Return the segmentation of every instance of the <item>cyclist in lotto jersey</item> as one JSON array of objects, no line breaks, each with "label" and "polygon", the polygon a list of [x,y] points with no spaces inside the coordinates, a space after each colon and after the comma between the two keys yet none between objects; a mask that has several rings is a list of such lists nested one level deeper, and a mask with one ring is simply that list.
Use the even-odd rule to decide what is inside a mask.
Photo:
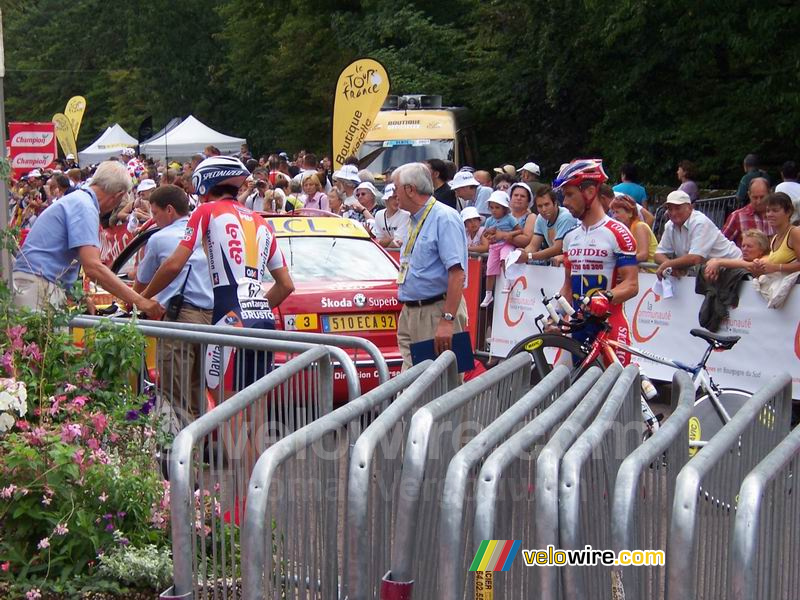
[{"label": "cyclist in lotto jersey", "polygon": [[[562,168],[553,184],[554,189],[563,191],[564,205],[580,222],[579,226],[565,235],[563,242],[563,249],[565,268],[565,278],[561,293],[564,298],[573,298],[574,305],[581,296],[591,297],[599,292],[608,299],[599,299],[598,304],[608,303],[610,338],[629,344],[629,326],[623,310],[623,303],[638,294],[638,269],[636,257],[636,241],[627,226],[607,216],[598,198],[599,186],[608,179],[599,159],[577,159]],[[597,333],[588,327],[582,331],[573,333],[573,337],[581,341]],[[617,354],[623,364],[627,365],[630,361],[630,354],[618,350]]]},{"label": "cyclist in lotto jersey", "polygon": [[[192,181],[201,203],[188,220],[183,241],[157,271],[142,295],[148,297],[157,294],[178,275],[197,245],[202,243],[207,257],[214,299],[213,324],[264,329],[275,329],[273,310],[295,289],[276,239],[274,231],[264,218],[236,202],[236,195],[250,173],[237,158],[218,156],[206,159],[198,164],[193,174]],[[206,367],[207,385],[212,390],[219,389],[219,374],[224,374],[224,390],[239,389],[271,370],[271,356],[257,363],[253,352],[244,351],[242,360],[237,359],[232,349],[227,346],[223,357],[218,347],[210,347]],[[270,274],[276,283],[265,292],[261,284]]]}]

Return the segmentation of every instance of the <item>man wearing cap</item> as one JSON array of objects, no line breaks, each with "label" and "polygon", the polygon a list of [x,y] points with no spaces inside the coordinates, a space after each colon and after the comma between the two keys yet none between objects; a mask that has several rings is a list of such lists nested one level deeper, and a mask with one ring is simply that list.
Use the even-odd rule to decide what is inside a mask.
[{"label": "man wearing cap", "polygon": [[66,170],[72,168],[77,167],[76,159],[74,154],[70,153],[66,155],[64,169]]},{"label": "man wearing cap", "polygon": [[355,189],[362,182],[358,176],[358,170],[356,166],[346,164],[340,169],[334,172],[333,177],[334,183],[341,193],[345,206],[352,207],[355,203]]},{"label": "man wearing cap", "polygon": [[465,170],[458,171],[449,185],[454,192],[458,201],[457,208],[460,210],[467,206],[474,206],[478,211],[482,218],[488,218],[491,214],[488,203],[488,199],[492,192],[491,188],[486,186],[482,186],[475,178],[472,172]]},{"label": "man wearing cap", "polygon": [[541,170],[538,164],[529,161],[524,164],[517,172],[521,181],[527,184],[531,189],[535,197],[538,190],[550,187],[539,181],[541,174]]},{"label": "man wearing cap", "polygon": [[14,290],[14,303],[19,306],[41,311],[48,303],[59,307],[66,303],[67,295],[77,280],[81,266],[89,278],[95,281],[111,294],[149,314],[153,318],[159,319],[163,312],[158,302],[144,298],[124,284],[100,259],[100,215],[110,212],[129,191],[132,183],[125,167],[117,162],[107,161],[102,163],[93,176],[91,184],[66,196],[46,209],[39,217],[26,238],[13,266]]},{"label": "man wearing cap", "polygon": [[665,269],[671,268],[674,275],[683,275],[691,267],[698,265],[712,258],[740,259],[742,255],[741,251],[734,243],[727,239],[710,219],[701,212],[693,210],[690,196],[685,191],[675,190],[667,196],[666,205],[669,221],[666,225],[655,255],[655,260],[659,267],[656,273],[659,279],[663,279]]},{"label": "man wearing cap", "polygon": [[409,212],[399,207],[399,200],[395,192],[395,184],[389,183],[384,190],[383,197],[386,205],[386,209],[378,210],[375,214],[373,232],[377,240],[384,248],[400,248],[408,235],[410,216]]},{"label": "man wearing cap", "polygon": [[433,198],[433,183],[427,166],[421,163],[409,163],[394,170],[393,179],[400,207],[410,213],[409,235],[400,252],[400,269],[398,277],[398,297],[403,306],[398,323],[398,345],[403,358],[403,370],[412,366],[410,344],[433,338],[435,351],[439,353],[452,348],[452,335],[465,329],[467,320],[466,306],[463,297],[468,257],[465,230],[459,213]]},{"label": "man wearing cap", "polygon": [[494,168],[495,174],[504,174],[516,178],[517,171],[514,165],[510,164],[506,164],[502,166]]},{"label": "man wearing cap", "polygon": [[450,178],[450,172],[444,160],[434,158],[426,160],[426,164],[429,166],[434,186],[434,198],[450,207],[455,209],[457,205],[457,199],[453,189],[446,183]]}]

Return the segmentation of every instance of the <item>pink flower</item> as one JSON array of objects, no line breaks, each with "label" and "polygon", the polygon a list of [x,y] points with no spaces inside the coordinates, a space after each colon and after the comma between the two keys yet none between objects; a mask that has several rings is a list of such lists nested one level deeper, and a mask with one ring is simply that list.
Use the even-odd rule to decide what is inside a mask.
[{"label": "pink flower", "polygon": [[45,549],[49,547],[50,546],[50,542],[49,538],[43,538],[38,544],[37,548],[40,549]]},{"label": "pink flower", "polygon": [[30,429],[30,425],[26,420],[22,419],[16,421],[16,427],[22,431],[27,431]]},{"label": "pink flower", "polygon": [[82,471],[84,467],[84,451],[81,447],[74,452],[73,456],[73,460],[78,466]]},{"label": "pink flower", "polygon": [[99,450],[100,446],[99,441],[94,438],[89,438],[86,443],[89,448],[94,451]]},{"label": "pink flower", "polygon": [[61,438],[62,442],[66,443],[70,443],[82,435],[82,430],[79,424],[72,423],[68,424],[62,425],[61,432]]},{"label": "pink flower", "polygon": [[13,356],[11,351],[8,351],[0,357],[0,365],[5,369],[6,373],[11,374],[14,372],[14,365]]},{"label": "pink flower", "polygon": [[10,563],[11,562],[7,561],[1,564],[0,565],[0,570],[5,571],[3,572],[8,572],[10,568]]},{"label": "pink flower", "polygon": [[76,413],[81,411],[84,407],[86,403],[87,398],[84,396],[76,396],[67,406],[67,411],[71,413]]},{"label": "pink flower", "polygon": [[24,343],[22,337],[26,332],[27,330],[26,326],[19,325],[7,329],[7,335],[11,344],[12,350],[21,350]]},{"label": "pink flower", "polygon": [[43,444],[45,437],[47,433],[46,430],[40,427],[35,427],[31,433],[27,434],[28,443],[34,446],[39,446]]},{"label": "pink flower", "polygon": [[0,491],[0,498],[8,499],[11,498],[18,488],[15,484],[11,484]]},{"label": "pink flower", "polygon": [[49,412],[50,416],[55,416],[57,413],[59,409],[60,405],[59,399],[54,399],[52,404],[48,412]]},{"label": "pink flower", "polygon": [[36,362],[41,362],[42,358],[41,352],[38,346],[34,341],[23,348],[23,356],[31,359]]},{"label": "pink flower", "polygon": [[105,503],[108,498],[107,494],[104,491],[98,498],[98,499],[101,503]]},{"label": "pink flower", "polygon": [[69,393],[78,389],[77,386],[74,385],[70,383],[66,383],[65,386],[65,390],[64,388],[65,393]]},{"label": "pink flower", "polygon": [[107,426],[108,420],[106,416],[102,413],[97,412],[91,414],[91,419],[93,427],[95,431],[98,435],[102,435],[103,432]]},{"label": "pink flower", "polygon": [[41,504],[45,506],[49,506],[51,504],[52,500],[53,499],[49,496],[43,496],[41,502]]},{"label": "pink flower", "polygon": [[69,531],[69,530],[65,524],[61,523],[59,523],[55,528],[53,532],[53,535],[57,535],[61,536],[66,535]]},{"label": "pink flower", "polygon": [[26,593],[26,600],[40,600],[42,597],[41,593],[39,589],[40,588],[33,588],[27,592]]}]

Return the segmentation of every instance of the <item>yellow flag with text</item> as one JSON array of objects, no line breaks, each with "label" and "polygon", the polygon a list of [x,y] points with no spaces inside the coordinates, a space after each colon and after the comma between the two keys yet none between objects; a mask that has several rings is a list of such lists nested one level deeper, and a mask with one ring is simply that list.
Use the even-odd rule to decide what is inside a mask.
[{"label": "yellow flag with text", "polygon": [[356,61],[347,66],[339,76],[334,104],[333,129],[333,157],[336,168],[341,168],[347,158],[355,153],[363,142],[388,94],[390,87],[390,82],[385,68],[376,60],[365,58]]},{"label": "yellow flag with text", "polygon": [[77,140],[78,135],[82,120],[86,107],[86,99],[82,96],[73,96],[67,103],[64,113],[69,121],[73,134],[74,139]]},{"label": "yellow flag with text", "polygon": [[64,156],[71,154],[77,158],[77,151],[75,139],[71,124],[67,116],[62,113],[56,113],[51,120],[55,124],[56,136],[62,149]]}]

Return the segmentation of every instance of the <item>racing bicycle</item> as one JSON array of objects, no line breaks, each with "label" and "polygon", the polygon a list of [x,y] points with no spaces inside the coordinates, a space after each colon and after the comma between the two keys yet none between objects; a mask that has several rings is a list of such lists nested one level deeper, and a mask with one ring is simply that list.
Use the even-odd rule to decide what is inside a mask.
[{"label": "racing bicycle", "polygon": [[[693,366],[637,348],[611,338],[608,318],[610,314],[608,299],[601,295],[580,298],[577,312],[564,298],[557,296],[550,298],[541,290],[544,305],[550,317],[541,314],[534,320],[540,333],[523,339],[510,351],[509,356],[522,352],[529,352],[533,359],[532,383],[536,383],[549,373],[556,364],[565,364],[571,368],[571,377],[573,381],[591,367],[596,366],[602,369],[614,362],[621,362],[615,351],[618,350],[687,372],[692,378],[696,392],[696,400],[689,426],[691,453],[703,445],[730,420],[752,395],[747,391],[719,386],[714,382],[707,369],[706,364],[712,353],[730,350],[740,340],[740,336],[716,334],[699,328],[689,330],[690,335],[706,341],[708,345],[700,361]],[[645,422],[651,433],[658,428],[657,420],[647,401],[655,399],[657,393],[652,383],[642,373],[642,410]],[[587,329],[596,332],[581,342],[566,335]],[[543,330],[542,323],[546,323],[547,331]]]}]

